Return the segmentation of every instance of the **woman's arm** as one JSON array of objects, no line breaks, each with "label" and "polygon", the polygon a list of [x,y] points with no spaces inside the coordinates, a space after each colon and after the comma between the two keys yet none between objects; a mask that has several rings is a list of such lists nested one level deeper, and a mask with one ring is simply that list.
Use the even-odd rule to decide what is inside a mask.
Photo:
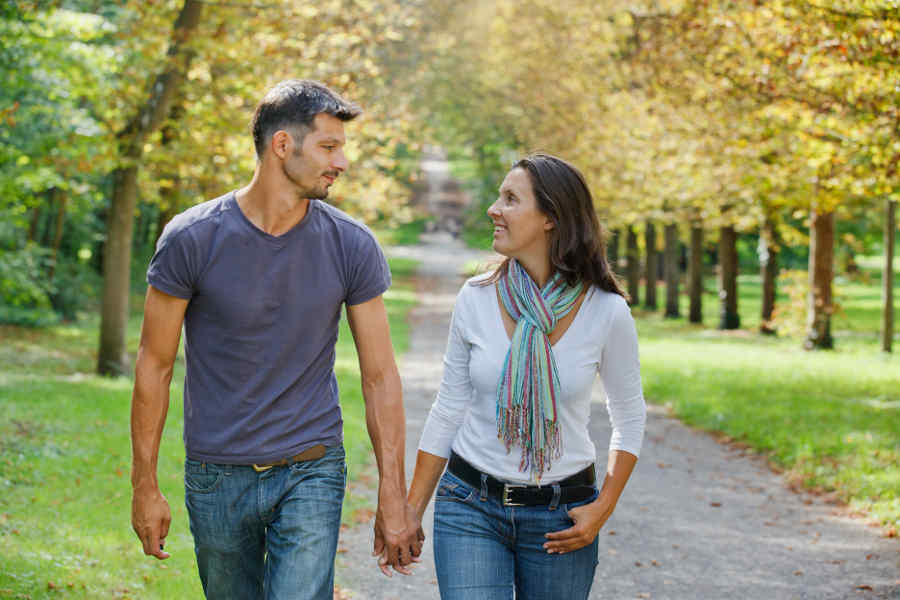
[{"label": "woman's arm", "polygon": [[637,456],[622,450],[610,450],[609,455],[606,476],[597,499],[593,502],[570,510],[568,514],[575,524],[570,528],[561,531],[547,533],[546,537],[549,541],[542,546],[550,553],[563,553],[577,550],[592,543],[612,513],[637,461]]},{"label": "woman's arm", "polygon": [[413,480],[410,486],[407,502],[416,512],[420,523],[446,465],[448,459],[420,450],[417,454]]},{"label": "woman's arm", "polygon": [[570,529],[546,534],[549,541],[543,547],[550,553],[561,553],[576,550],[593,542],[600,530],[612,514],[637,461],[642,441],[646,417],[646,407],[641,387],[637,337],[635,326],[627,305],[623,302],[617,307],[608,331],[598,370],[607,394],[608,408],[612,430],[606,475],[597,499],[592,503],[571,509],[569,515],[575,523]]}]

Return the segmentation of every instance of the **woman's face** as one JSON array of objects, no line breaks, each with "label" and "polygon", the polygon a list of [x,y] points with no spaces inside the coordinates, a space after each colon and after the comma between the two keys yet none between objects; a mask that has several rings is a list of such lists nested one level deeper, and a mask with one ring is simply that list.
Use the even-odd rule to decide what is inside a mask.
[{"label": "woman's face", "polygon": [[528,173],[523,168],[515,168],[509,172],[500,186],[498,199],[488,208],[487,213],[494,225],[492,248],[498,253],[521,261],[530,256],[542,258],[549,254],[549,233],[553,228],[553,224],[538,208],[534,193]]}]

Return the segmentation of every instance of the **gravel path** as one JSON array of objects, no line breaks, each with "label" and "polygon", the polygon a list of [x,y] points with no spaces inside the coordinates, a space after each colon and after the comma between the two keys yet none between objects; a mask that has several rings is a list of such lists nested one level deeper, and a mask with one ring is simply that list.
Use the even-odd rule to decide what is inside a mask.
[{"label": "gravel path", "polygon": [[[793,493],[761,460],[689,428],[651,404],[642,456],[615,512],[600,534],[600,556],[591,599],[720,599],[751,600],[900,598],[900,544],[817,497]],[[420,432],[440,380],[442,359],[453,301],[463,279],[458,272],[465,261],[487,257],[468,250],[447,234],[425,236],[419,246],[392,250],[393,254],[409,256],[421,262],[418,286],[421,303],[412,313],[410,349],[401,362],[407,418],[407,474],[410,478]],[[412,577],[383,577],[371,556],[371,520],[342,532],[337,565],[338,598],[377,600],[402,599],[426,600],[439,599],[431,548],[431,514],[426,517],[427,542],[423,560]],[[594,438],[602,448],[610,436],[607,414],[597,389],[591,427]],[[360,483],[350,492],[374,497],[373,491]]]}]

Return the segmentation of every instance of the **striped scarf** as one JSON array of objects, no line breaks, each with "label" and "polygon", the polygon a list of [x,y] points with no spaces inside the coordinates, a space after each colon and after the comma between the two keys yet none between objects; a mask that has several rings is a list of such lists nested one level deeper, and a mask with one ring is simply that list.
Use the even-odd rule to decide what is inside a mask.
[{"label": "striped scarf", "polygon": [[582,282],[570,287],[557,271],[541,290],[515,259],[510,259],[507,271],[497,282],[500,297],[509,315],[517,322],[503,368],[497,391],[497,417],[498,437],[504,441],[508,453],[514,443],[521,447],[520,472],[530,470],[539,482],[543,472],[551,470],[552,460],[561,457],[561,441],[557,413],[557,401],[560,391],[560,383],[553,351],[548,336],[559,320],[571,310],[583,289]]}]

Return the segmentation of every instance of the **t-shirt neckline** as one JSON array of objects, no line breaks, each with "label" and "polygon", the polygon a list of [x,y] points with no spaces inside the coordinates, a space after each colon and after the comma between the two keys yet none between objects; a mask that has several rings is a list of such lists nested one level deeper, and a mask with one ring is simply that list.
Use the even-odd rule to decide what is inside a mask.
[{"label": "t-shirt neckline", "polygon": [[275,246],[284,246],[294,236],[303,229],[310,220],[312,212],[318,209],[318,200],[314,199],[309,199],[309,205],[306,213],[303,218],[286,232],[277,236],[272,235],[264,231],[257,226],[244,214],[237,201],[235,189],[230,194],[227,200],[228,204],[227,208],[234,210],[238,216],[239,221],[256,236]]}]

